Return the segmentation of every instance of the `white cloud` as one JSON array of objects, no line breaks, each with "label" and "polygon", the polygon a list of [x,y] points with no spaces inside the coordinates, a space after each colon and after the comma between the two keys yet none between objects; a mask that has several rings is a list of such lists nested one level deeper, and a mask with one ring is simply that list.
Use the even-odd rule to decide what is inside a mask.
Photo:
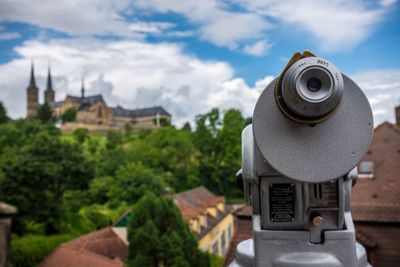
[{"label": "white cloud", "polygon": [[375,127],[384,121],[395,122],[394,109],[396,106],[400,105],[400,69],[384,69],[382,70],[374,70],[357,73],[351,76],[363,90],[368,98],[371,105],[374,116]]},{"label": "white cloud", "polygon": [[260,15],[254,12],[232,11],[233,7],[223,1],[211,0],[205,0],[201,1],[193,0],[182,1],[176,0],[169,1],[157,0],[136,0],[134,6],[135,9],[166,13],[171,12],[183,15],[189,21],[197,26],[200,38],[221,47],[226,47],[230,49],[241,50],[244,42],[255,41],[266,38],[264,31],[273,27],[267,20]]},{"label": "white cloud", "polygon": [[247,54],[257,56],[261,56],[267,54],[269,49],[273,46],[265,40],[261,40],[252,44],[246,45],[244,48],[244,52]]},{"label": "white cloud", "polygon": [[51,62],[57,100],[63,99],[67,93],[79,95],[82,72],[85,77],[85,86],[88,94],[102,93],[110,106],[120,104],[128,108],[162,105],[174,115],[174,123],[179,125],[189,120],[193,120],[194,116],[207,111],[214,107],[227,108],[239,108],[243,110],[246,116],[250,115],[260,92],[259,88],[264,87],[271,78],[267,78],[257,83],[254,88],[249,87],[244,80],[233,76],[234,71],[230,65],[221,61],[205,61],[184,53],[181,46],[167,43],[157,44],[151,44],[140,41],[106,41],[73,39],[44,42],[38,41],[28,41],[14,50],[20,57],[0,66],[0,99],[5,105],[10,115],[15,118],[25,116],[26,102],[25,90],[28,84],[29,77],[30,59],[34,59],[38,86],[41,90],[40,95],[42,97],[46,79],[48,62]]},{"label": "white cloud", "polygon": [[[221,61],[206,61],[184,53],[181,46],[169,43],[151,44],[140,41],[101,41],[90,39],[70,39],[66,40],[54,40],[49,42],[37,41],[28,41],[14,50],[20,56],[0,66],[0,101],[3,101],[10,115],[15,118],[25,116],[26,104],[25,90],[28,84],[31,57],[35,62],[35,69],[37,76],[37,83],[41,90],[41,98],[45,86],[48,62],[51,63],[57,99],[63,99],[67,93],[80,95],[81,75],[84,74],[87,94],[102,93],[109,105],[114,106],[118,104],[131,108],[162,105],[173,114],[175,124],[181,125],[186,121],[193,120],[194,116],[216,107],[223,109],[238,108],[247,116],[251,116],[256,102],[263,89],[274,79],[270,75],[256,81],[254,85],[249,85],[243,78],[234,76],[234,70],[228,63]],[[362,87],[370,101],[374,114],[375,126],[385,120],[394,121],[394,107],[400,103],[400,69],[361,72],[350,76]]]},{"label": "white cloud", "polygon": [[[303,38],[310,38],[321,48],[327,51],[340,51],[352,49],[372,34],[378,22],[382,21],[396,2],[395,0],[383,0],[376,2],[357,0],[350,1],[340,0],[323,1],[315,0],[271,0],[267,1],[257,0],[236,0],[232,1],[204,0],[200,1],[196,0],[123,0],[115,2],[98,0],[84,1],[61,0],[55,1],[39,0],[35,1],[25,0],[2,0],[0,4],[0,21],[14,21],[32,24],[44,29],[52,29],[75,36],[104,36],[111,35],[127,38],[143,38],[149,34],[164,34],[169,37],[185,37],[197,34],[198,38],[218,46],[224,47],[254,55],[263,55],[262,50],[269,50],[266,44],[270,44],[271,34],[275,31],[290,31],[305,34]],[[185,17],[193,29],[182,31],[170,31],[173,25],[167,22],[150,21],[146,22],[141,21],[141,16],[155,13],[174,13]]]},{"label": "white cloud", "polygon": [[19,33],[15,32],[0,32],[0,41],[4,41],[9,40],[20,38],[22,36]]},{"label": "white cloud", "polygon": [[166,30],[171,28],[175,26],[173,23],[163,22],[139,22],[141,21],[129,24],[129,29],[135,32],[148,33],[155,34],[159,34]]},{"label": "white cloud", "polygon": [[73,35],[84,35],[88,36],[97,35],[106,35],[110,34],[120,36],[133,36],[132,32],[128,28],[128,24],[120,14],[129,7],[129,0],[123,0],[114,2],[98,0],[86,1],[81,1],[59,0],[55,1],[39,0],[32,1],[28,0],[2,0],[0,3],[0,21],[15,21],[35,25],[47,29],[52,29]]},{"label": "white cloud", "polygon": [[279,22],[290,26],[290,30],[300,32],[305,32],[310,33],[312,38],[317,42],[321,48],[327,51],[340,51],[353,48],[365,39],[372,33],[377,22],[383,20],[385,16],[396,1],[390,0],[385,0],[375,6],[368,1],[357,0],[353,1],[339,0],[324,1],[314,0],[288,0],[284,1],[278,0],[265,1],[259,0],[236,0],[242,7],[251,12],[263,15],[268,18],[272,18]]}]

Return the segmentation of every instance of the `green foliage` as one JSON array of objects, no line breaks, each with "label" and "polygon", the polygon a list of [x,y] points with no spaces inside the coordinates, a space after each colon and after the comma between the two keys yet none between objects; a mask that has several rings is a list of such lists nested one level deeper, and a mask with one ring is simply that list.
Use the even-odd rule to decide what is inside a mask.
[{"label": "green foliage", "polygon": [[189,122],[187,122],[183,125],[182,130],[190,132],[192,131],[192,128]]},{"label": "green foliage", "polygon": [[191,133],[186,131],[178,130],[172,127],[163,127],[134,140],[127,144],[127,160],[135,162],[139,162],[156,170],[163,174],[164,178],[169,185],[177,191],[181,191],[193,187],[198,186],[199,182],[197,174],[197,164],[194,155],[196,151],[191,138]]},{"label": "green foliage", "polygon": [[[89,181],[93,176],[93,167],[84,157],[79,145],[61,141],[58,132],[50,130],[51,128],[42,127],[34,134],[21,132],[31,127],[27,127],[20,129],[13,129],[17,134],[17,141],[25,145],[8,147],[0,157],[0,170],[4,173],[4,177],[0,182],[0,193],[5,201],[17,206],[19,210],[19,216],[14,222],[15,230],[20,233],[25,232],[24,220],[34,220],[40,223],[44,223],[46,233],[53,233],[57,232],[57,224],[61,221],[63,195],[66,190],[71,189],[85,189]],[[28,138],[23,141],[18,139]]]},{"label": "green foliage", "polygon": [[107,149],[115,149],[117,146],[122,145],[123,141],[123,138],[122,134],[116,131],[111,130],[107,132],[107,143],[106,145]]},{"label": "green foliage", "polygon": [[153,170],[139,163],[131,163],[118,169],[116,176],[113,182],[113,186],[109,188],[107,194],[110,201],[113,206],[117,206],[118,203],[125,202],[131,205],[132,204],[137,202],[145,193],[149,191],[157,195],[161,195],[165,189],[165,183],[163,178]]},{"label": "green foliage", "polygon": [[53,113],[53,112],[49,104],[48,103],[44,103],[44,104],[39,106],[38,113],[37,115],[39,120],[43,123],[45,124],[46,123],[54,122]]},{"label": "green foliage", "polygon": [[[159,126],[162,127],[171,125],[170,121],[166,118],[164,117],[160,117],[162,118],[156,119],[158,118],[154,118],[153,120],[153,124],[156,125],[158,124],[159,121]],[[158,120],[158,122],[156,121]]]},{"label": "green foliage", "polygon": [[3,102],[0,102],[0,124],[1,124],[5,123],[9,121],[9,116],[8,118],[6,110],[3,104]]},{"label": "green foliage", "polygon": [[126,151],[121,147],[115,147],[117,148],[103,150],[99,156],[99,162],[97,166],[97,176],[114,176],[119,167],[123,165],[127,162],[126,155]]},{"label": "green foliage", "polygon": [[100,229],[109,226],[111,226],[113,222],[113,218],[109,211],[110,210],[108,210],[102,206],[98,205],[91,205],[93,206],[86,207],[82,209],[83,214],[96,226],[96,229]]},{"label": "green foliage", "polygon": [[109,199],[109,192],[111,188],[115,186],[114,181],[114,177],[110,176],[103,176],[101,177],[97,177],[90,182],[90,184],[88,192],[88,197],[91,203],[105,204]]},{"label": "green foliage", "polygon": [[84,128],[77,128],[79,129],[75,129],[72,134],[77,142],[81,144],[85,142],[86,139],[90,138],[88,129]]},{"label": "green foliage", "polygon": [[66,109],[62,115],[61,114],[61,119],[63,123],[68,122],[72,122],[76,120],[77,112],[78,111],[74,108],[73,107]]},{"label": "green foliage", "polygon": [[238,110],[231,109],[225,112],[222,121],[218,109],[214,109],[210,112],[196,117],[196,131],[193,133],[194,139],[193,141],[200,153],[198,154],[199,168],[199,176],[203,185],[217,193],[232,197],[242,195],[236,187],[236,182],[235,174],[240,169],[241,147],[241,132],[245,125],[245,121],[241,114]]},{"label": "green foliage", "polygon": [[223,264],[224,258],[215,254],[209,254],[210,262],[210,267],[221,267]]},{"label": "green foliage", "polygon": [[146,193],[132,209],[132,214],[128,229],[129,251],[128,262],[129,266],[152,266],[156,267],[161,266],[209,266],[209,259],[207,255],[198,250],[196,239],[190,231],[188,226],[182,218],[178,209],[173,203],[171,199],[163,197],[157,197],[152,193]]},{"label": "green foliage", "polygon": [[32,235],[26,235],[28,236],[21,237],[13,236],[12,241],[11,248],[12,246],[11,254],[11,258],[12,266],[17,267],[32,267],[36,266],[40,262],[54,249],[60,244],[74,238],[74,236],[68,235],[41,236]]},{"label": "green foliage", "polygon": [[[2,110],[0,102],[0,192],[1,200],[17,206],[20,212],[13,222],[13,231],[20,235],[64,233],[71,235],[81,235],[112,224],[130,206],[134,204],[132,220],[129,224],[131,243],[129,263],[133,266],[197,266],[220,265],[219,259],[213,256],[209,257],[198,251],[196,241],[171,200],[155,197],[163,194],[167,191],[178,192],[201,185],[236,202],[243,195],[236,189],[235,174],[240,167],[241,139],[241,130],[252,120],[243,118],[238,110],[228,110],[222,113],[217,108],[196,117],[195,128],[191,129],[189,122],[181,129],[168,126],[153,130],[143,130],[138,133],[132,132],[127,128],[122,132],[110,132],[105,135],[93,134],[84,129],[78,129],[71,134],[61,134],[60,130],[46,120],[32,120],[2,121]],[[25,248],[30,241],[22,241],[19,251],[21,258],[16,257],[16,266],[33,266],[52,249],[44,245],[36,245],[32,238],[33,245],[44,252],[39,252],[32,248]],[[76,119],[76,109],[63,113],[68,118],[63,122]]]}]

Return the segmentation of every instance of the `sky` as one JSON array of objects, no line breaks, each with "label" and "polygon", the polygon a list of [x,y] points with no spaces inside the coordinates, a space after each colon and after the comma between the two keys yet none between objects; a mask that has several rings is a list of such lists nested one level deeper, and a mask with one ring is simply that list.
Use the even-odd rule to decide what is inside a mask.
[{"label": "sky", "polygon": [[115,1],[93,0],[84,1],[70,0],[0,0],[0,98],[12,118],[26,117],[26,88],[29,82],[30,64],[34,63],[36,78],[42,102],[49,65],[52,71],[56,100],[62,100],[68,94],[79,95],[83,76],[87,96],[101,93],[109,106],[121,105],[127,108],[138,108],[161,105],[172,114],[174,124],[178,126],[215,107],[225,110],[232,108],[240,109],[245,116],[251,116],[258,97],[267,84],[278,76],[290,57],[297,51],[309,50],[333,63],[344,73],[357,82],[367,96],[373,109],[375,125],[387,121],[394,122],[394,107],[400,104],[400,6],[397,0],[331,0],[327,1],[315,0],[228,0],[125,0]]}]

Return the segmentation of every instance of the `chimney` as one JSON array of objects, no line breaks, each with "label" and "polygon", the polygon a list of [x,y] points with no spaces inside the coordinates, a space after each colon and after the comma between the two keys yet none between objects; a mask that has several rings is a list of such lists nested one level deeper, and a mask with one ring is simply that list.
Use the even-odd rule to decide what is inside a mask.
[{"label": "chimney", "polygon": [[399,104],[396,108],[395,106],[395,113],[396,121],[396,125],[400,127],[400,106]]},{"label": "chimney", "polygon": [[3,202],[0,202],[0,267],[11,267],[10,256],[10,247],[11,225],[11,218],[15,213],[16,215],[17,211],[16,207],[7,204]]}]

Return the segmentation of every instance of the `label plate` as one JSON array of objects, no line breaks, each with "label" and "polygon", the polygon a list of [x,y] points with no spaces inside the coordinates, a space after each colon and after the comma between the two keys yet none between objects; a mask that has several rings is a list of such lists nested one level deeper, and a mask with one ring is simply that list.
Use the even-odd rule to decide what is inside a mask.
[{"label": "label plate", "polygon": [[270,214],[270,220],[273,222],[290,222],[294,221],[295,217],[295,207],[296,195],[295,184],[291,183],[281,183],[277,184],[269,184],[269,192]]}]

